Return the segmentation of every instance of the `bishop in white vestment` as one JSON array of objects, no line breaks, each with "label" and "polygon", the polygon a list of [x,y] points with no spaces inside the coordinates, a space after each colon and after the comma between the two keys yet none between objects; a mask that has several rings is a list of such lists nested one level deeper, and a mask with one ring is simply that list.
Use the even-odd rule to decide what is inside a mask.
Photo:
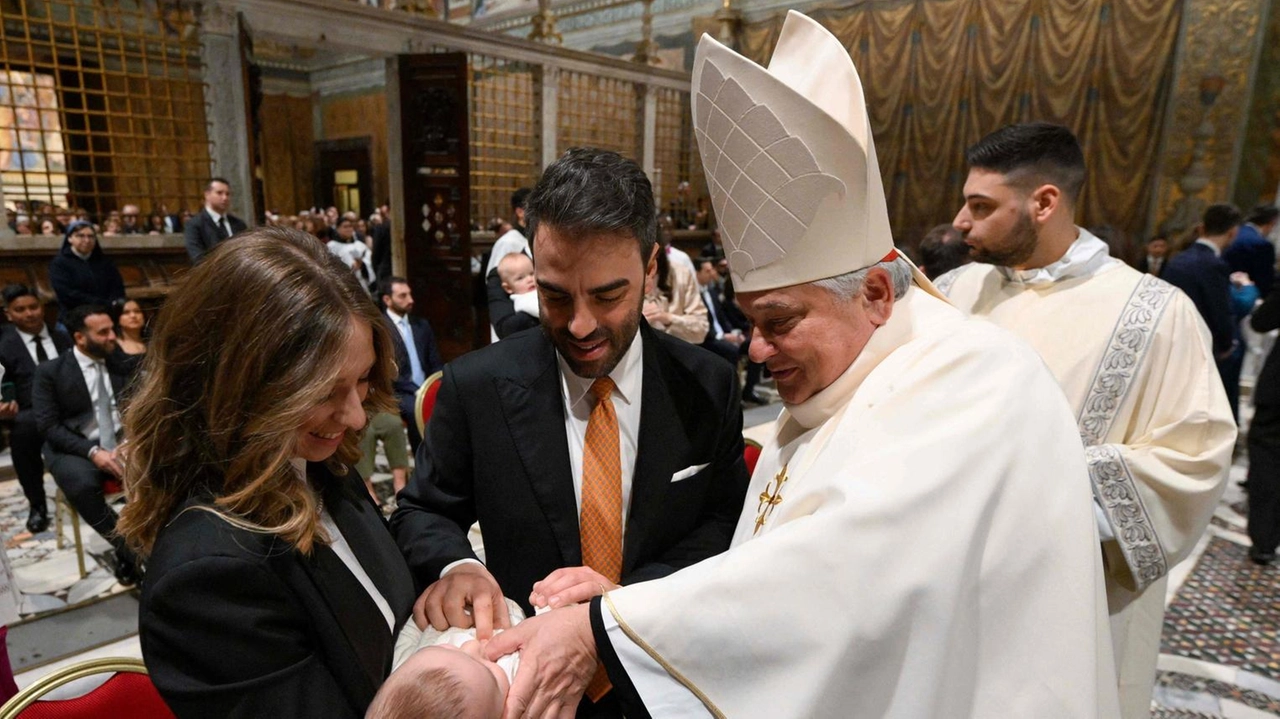
[{"label": "bishop in white vestment", "polygon": [[[533,619],[490,640],[490,655],[521,648],[523,661],[508,699],[508,715],[559,715],[575,704],[597,659],[604,664],[626,716],[808,718],[1116,717],[1117,708],[1098,540],[1083,455],[1073,416],[1052,376],[1030,348],[1002,329],[962,316],[894,249],[860,83],[846,50],[818,24],[792,11],[767,71],[704,36],[693,72],[695,125],[740,302],[756,324],[751,355],[773,368],[786,406],[759,460],[730,550],[667,577],[624,587]],[[847,356],[850,335],[863,344],[828,378],[831,356]],[[865,334],[829,324],[832,316],[866,323]],[[735,226],[735,212],[753,202],[753,216]],[[793,176],[763,196],[780,171]]]},{"label": "bishop in white vestment", "polygon": [[[1167,282],[1132,269],[1109,255],[1107,244],[1072,222],[1073,192],[1061,190],[1046,178],[1004,181],[1022,168],[996,172],[979,167],[972,170],[965,190],[968,200],[955,221],[977,254],[1005,251],[1020,232],[1017,222],[995,227],[1003,205],[1036,216],[1022,223],[1028,259],[1014,261],[1020,268],[976,263],[960,267],[935,281],[957,307],[1015,333],[1036,349],[1060,384],[1071,404],[1083,443],[1106,566],[1106,586],[1124,718],[1148,717],[1161,633],[1167,572],[1194,548],[1221,497],[1237,431],[1214,361],[1207,329],[1191,300]],[[1078,148],[1067,129],[1044,125],[1006,127],[995,141],[982,140],[969,154],[986,147],[1015,148],[1014,135],[1039,134]],[[1027,157],[1025,166],[1046,167],[1042,158]],[[1035,196],[1040,191],[1058,195],[1052,202]],[[1042,136],[1028,144],[1041,147],[1048,142]],[[1076,177],[1083,177],[1082,156]],[[1019,188],[1037,188],[1027,196]]]}]

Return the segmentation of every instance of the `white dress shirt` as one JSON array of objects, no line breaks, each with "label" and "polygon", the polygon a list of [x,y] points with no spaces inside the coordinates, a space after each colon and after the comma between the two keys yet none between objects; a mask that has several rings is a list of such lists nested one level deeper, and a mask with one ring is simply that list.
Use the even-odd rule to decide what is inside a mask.
[{"label": "white dress shirt", "polygon": [[[625,534],[637,456],[638,436],[640,425],[643,370],[643,337],[638,331],[633,343],[609,376],[615,382],[615,389],[611,397],[618,420],[622,499],[622,527]],[[590,389],[596,379],[579,377],[572,372],[562,356],[557,352],[562,400],[565,411],[565,429],[568,445],[576,507],[580,518],[582,502],[582,478],[587,426],[594,404]],[[474,559],[466,558],[446,565],[441,572],[441,578],[459,565],[478,562]]]},{"label": "white dress shirt", "polygon": [[[100,435],[96,412],[98,404],[98,373],[106,373],[107,369],[104,361],[94,359],[83,353],[77,346],[73,351],[83,375],[91,401],[92,407],[80,424],[80,432],[91,441],[99,441]],[[121,420],[109,374],[103,377],[106,390],[110,395],[112,419],[118,434],[121,427]]]},{"label": "white dress shirt", "polygon": [[[387,624],[389,632],[394,631],[395,618],[387,600],[376,587],[367,571],[364,569],[327,509],[321,508],[320,521],[330,538],[330,547],[367,593],[379,610]],[[298,458],[292,458],[291,463],[303,482],[307,482],[306,475],[305,460]]]},{"label": "white dress shirt", "polygon": [[226,233],[226,234],[229,239],[231,230],[229,221],[228,219],[224,226],[223,221],[227,217],[215,211],[206,205],[204,209],[209,215],[220,232]]},{"label": "white dress shirt", "polygon": [[[44,348],[48,359],[53,359],[59,355],[47,329],[42,328],[39,335],[41,343]],[[35,346],[33,340],[37,335],[29,334],[21,330],[17,330],[18,334],[34,363],[39,364]]]}]

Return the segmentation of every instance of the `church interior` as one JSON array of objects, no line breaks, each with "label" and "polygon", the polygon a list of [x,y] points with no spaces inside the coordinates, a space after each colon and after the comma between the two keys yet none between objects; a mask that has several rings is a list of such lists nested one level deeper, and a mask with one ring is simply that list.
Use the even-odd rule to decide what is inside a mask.
[{"label": "church interior", "polygon": [[[92,226],[123,280],[124,294],[150,323],[193,265],[186,224],[198,222],[213,177],[230,192],[222,213],[252,227],[283,225],[327,239],[349,220],[358,244],[366,237],[382,273],[409,279],[413,314],[430,322],[441,361],[448,363],[493,342],[484,275],[494,244],[519,221],[511,198],[572,147],[602,147],[635,161],[651,180],[663,245],[714,260],[722,238],[694,128],[690,86],[696,47],[704,33],[763,66],[772,54],[788,10],[804,11],[842,41],[861,76],[895,247],[915,260],[930,229],[951,223],[965,200],[966,148],[1001,125],[1040,120],[1065,125],[1079,138],[1087,168],[1075,222],[1107,243],[1112,257],[1138,267],[1157,236],[1174,252],[1195,243],[1206,207],[1230,202],[1245,212],[1280,201],[1280,3],[1273,0],[1031,0],[1016,3],[987,0],[299,0],[0,0],[0,198],[8,218],[0,227],[0,284],[31,286],[50,327],[61,321],[50,265],[76,227]],[[1280,564],[1250,562],[1247,432],[1253,415],[1252,391],[1275,337],[1249,332],[1239,382],[1239,438],[1220,502],[1193,552],[1170,571],[1150,716],[1168,719],[1280,717]],[[7,655],[20,690],[61,669],[101,657],[139,660],[139,586],[119,581],[110,543],[83,519],[48,472],[42,476],[50,520],[35,533],[13,455],[19,438],[0,414],[0,531],[19,605],[7,628]],[[783,403],[767,376],[743,405],[744,434],[762,442]],[[385,451],[377,451],[371,484],[388,506],[402,483]],[[92,677],[56,689],[67,697],[93,691]],[[118,507],[129,499],[118,485],[105,494]]]}]

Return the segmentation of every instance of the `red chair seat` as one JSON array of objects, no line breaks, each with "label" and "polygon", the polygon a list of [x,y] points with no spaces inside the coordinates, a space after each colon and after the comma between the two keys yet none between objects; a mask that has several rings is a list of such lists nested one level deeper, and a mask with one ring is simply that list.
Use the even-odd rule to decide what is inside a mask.
[{"label": "red chair seat", "polygon": [[753,474],[757,463],[761,454],[762,448],[758,443],[750,440],[744,440],[744,460],[748,470],[749,474]]},{"label": "red chair seat", "polygon": [[115,674],[103,684],[84,696],[63,700],[38,700],[18,714],[18,719],[172,719],[176,717],[163,701],[147,674],[129,672],[120,672]]}]

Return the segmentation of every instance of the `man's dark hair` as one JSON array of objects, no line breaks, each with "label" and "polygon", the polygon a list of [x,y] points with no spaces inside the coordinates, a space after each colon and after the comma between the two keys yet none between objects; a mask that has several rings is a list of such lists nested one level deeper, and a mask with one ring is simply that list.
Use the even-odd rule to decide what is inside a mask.
[{"label": "man's dark hair", "polygon": [[1259,226],[1264,226],[1280,218],[1280,209],[1273,205],[1257,205],[1250,213],[1246,222]]},{"label": "man's dark hair", "polygon": [[230,189],[231,185],[225,178],[219,177],[211,177],[206,183],[204,190],[206,192],[211,189],[214,183],[219,183],[227,185]]},{"label": "man's dark hair", "polygon": [[560,232],[579,237],[589,233],[624,233],[632,235],[638,244],[642,263],[647,263],[656,241],[657,232],[656,213],[650,181],[638,164],[612,151],[588,148],[572,148],[547,169],[525,202],[526,218],[530,241],[536,239],[538,224],[545,223]]},{"label": "man's dark hair", "polygon": [[1210,206],[1206,209],[1202,219],[1203,233],[1207,236],[1213,236],[1222,235],[1228,232],[1233,228],[1241,224],[1242,214],[1236,206],[1228,203],[1218,203]]},{"label": "man's dark hair", "polygon": [[532,192],[532,188],[522,187],[512,193],[510,201],[511,207],[513,211],[518,208],[524,208],[528,197]]},{"label": "man's dark hair", "polygon": [[32,288],[26,285],[18,283],[12,283],[4,287],[0,292],[6,307],[12,302],[17,299],[26,296],[30,296],[36,298],[39,302],[39,297],[36,291]]},{"label": "man's dark hair", "polygon": [[409,284],[408,280],[402,277],[396,276],[389,276],[379,281],[378,286],[378,298],[380,299],[384,296],[388,296],[392,294],[394,284]]},{"label": "man's dark hair", "polygon": [[703,255],[694,260],[696,269],[701,271],[704,264],[711,264],[713,269],[715,268],[718,263],[718,258]]},{"label": "man's dark hair", "polygon": [[109,310],[104,305],[90,304],[86,304],[74,308],[69,311],[62,314],[60,318],[69,333],[83,332],[86,324],[86,317],[99,314],[110,316]]},{"label": "man's dark hair", "polygon": [[1085,168],[1082,150],[1074,134],[1064,126],[1049,123],[1037,122],[1009,125],[988,135],[966,150],[966,161],[970,167],[998,172],[1006,176],[1006,183],[1029,191],[1043,184],[1051,184],[1058,187],[1071,204],[1078,198],[1085,178]]},{"label": "man's dark hair", "polygon": [[941,224],[932,228],[922,239],[918,247],[921,266],[927,277],[931,280],[969,262],[969,250],[961,233],[949,224]]}]

